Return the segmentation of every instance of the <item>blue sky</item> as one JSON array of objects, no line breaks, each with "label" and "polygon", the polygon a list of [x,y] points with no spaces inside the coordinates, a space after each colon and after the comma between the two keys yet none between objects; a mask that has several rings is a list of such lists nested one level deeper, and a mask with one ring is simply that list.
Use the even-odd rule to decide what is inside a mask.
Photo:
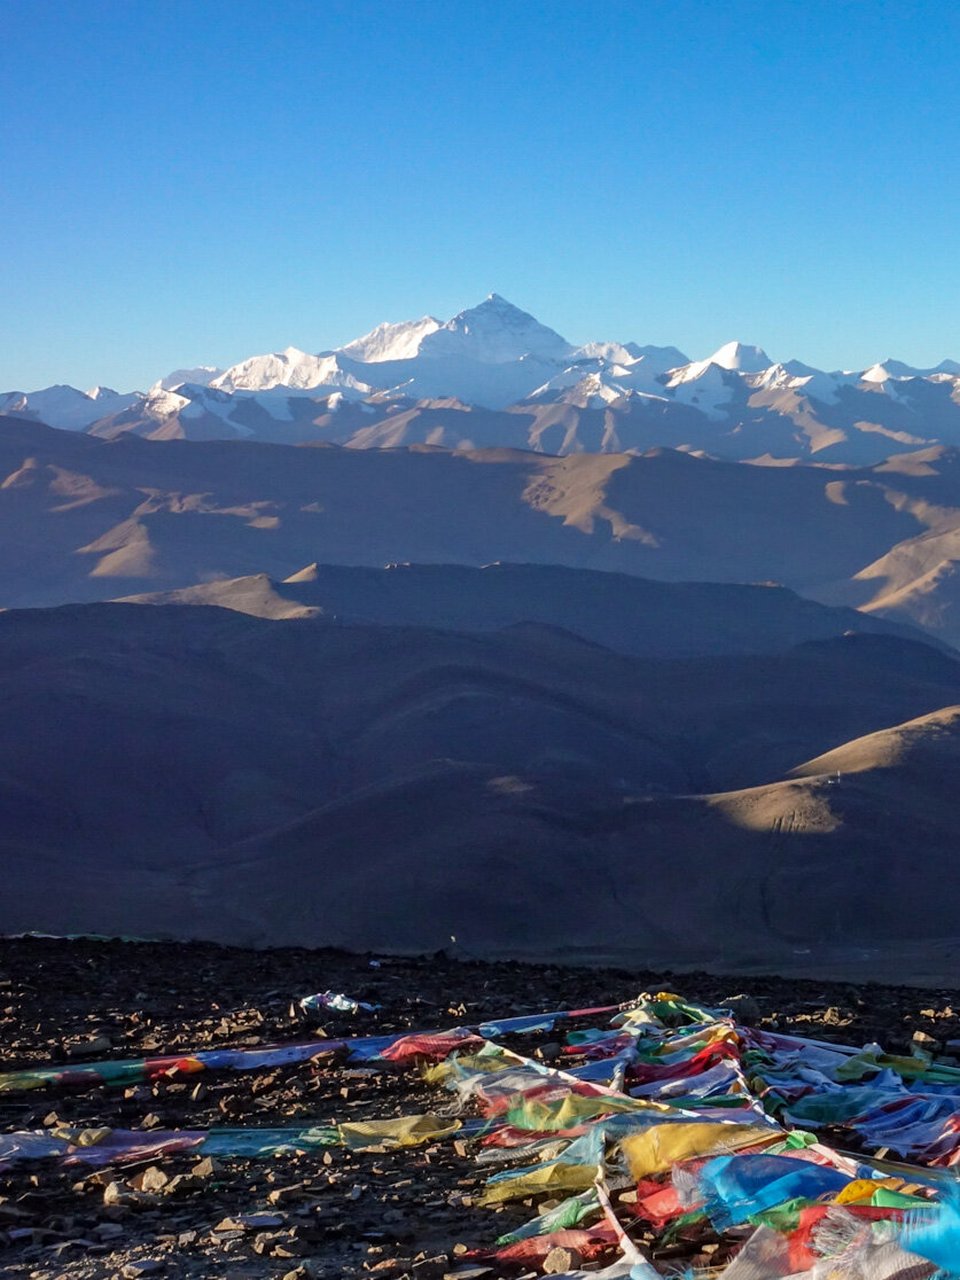
[{"label": "blue sky", "polygon": [[450,315],[496,290],[576,341],[599,337],[676,344],[698,357],[734,337],[826,367],[858,367],[891,354],[921,365],[960,355],[960,167],[956,162],[960,100],[957,87],[958,10],[933,3],[625,2],[282,0],[271,2],[9,0],[0,22],[4,94],[0,125],[0,250],[4,284],[0,339],[0,390],[65,382],[141,388],[173,366],[222,363],[292,344],[314,351],[340,343],[386,319]]}]

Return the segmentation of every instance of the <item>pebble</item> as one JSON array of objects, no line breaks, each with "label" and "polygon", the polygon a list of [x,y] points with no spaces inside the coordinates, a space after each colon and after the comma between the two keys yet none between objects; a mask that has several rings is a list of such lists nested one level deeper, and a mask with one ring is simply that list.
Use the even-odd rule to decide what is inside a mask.
[{"label": "pebble", "polygon": [[224,1218],[213,1229],[216,1233],[237,1231],[244,1232],[256,1232],[274,1229],[283,1226],[286,1220],[284,1215],[280,1214],[260,1213],[248,1213]]},{"label": "pebble", "polygon": [[165,1270],[166,1265],[165,1261],[158,1259],[143,1259],[130,1262],[123,1265],[121,1273],[125,1280],[138,1280],[139,1277],[157,1274]]},{"label": "pebble", "polygon": [[67,1058],[77,1058],[97,1056],[109,1052],[112,1046],[109,1037],[101,1035],[78,1042],[69,1043],[63,1048]]},{"label": "pebble", "polygon": [[124,1228],[120,1224],[109,1222],[104,1222],[96,1225],[93,1229],[93,1233],[101,1240],[115,1240],[121,1237],[125,1234]]},{"label": "pebble", "polygon": [[134,1180],[133,1185],[139,1190],[150,1193],[160,1192],[168,1186],[170,1179],[164,1171],[157,1166],[150,1166],[145,1170]]},{"label": "pebble", "polygon": [[542,1264],[542,1269],[545,1274],[561,1275],[579,1268],[582,1260],[580,1253],[574,1249],[566,1247],[555,1247],[548,1252]]}]

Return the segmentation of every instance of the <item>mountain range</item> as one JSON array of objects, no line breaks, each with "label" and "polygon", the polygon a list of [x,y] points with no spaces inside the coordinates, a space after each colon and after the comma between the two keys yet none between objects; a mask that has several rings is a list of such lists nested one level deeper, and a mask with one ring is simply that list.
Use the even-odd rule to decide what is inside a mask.
[{"label": "mountain range", "polygon": [[0,853],[5,873],[0,929],[194,936],[252,944],[335,944],[363,950],[426,950],[457,943],[469,955],[620,957],[635,962],[772,968],[924,977],[910,948],[941,946],[956,938],[955,904],[949,891],[956,844],[953,792],[960,733],[960,661],[907,638],[878,634],[835,635],[795,644],[784,634],[767,654],[712,654],[677,659],[630,655],[536,623],[479,632],[301,618],[273,621],[218,608],[102,604],[0,614]]},{"label": "mountain range", "polygon": [[[939,447],[867,467],[751,466],[665,449],[630,455],[577,453],[563,458],[513,450],[299,448],[246,441],[149,441],[128,433],[111,441],[7,416],[0,437],[0,608],[32,607],[197,589],[222,603],[238,595],[222,581],[258,576],[280,585],[315,562],[322,566],[540,564],[609,571],[668,582],[779,584],[811,600],[916,627],[939,641],[960,647],[960,450]],[[292,609],[317,605],[301,582]],[[571,626],[561,595],[551,622]],[[452,593],[430,607],[451,610]]]},{"label": "mountain range", "polygon": [[57,387],[4,399],[0,434],[0,930],[90,931],[423,952],[457,939],[465,954],[558,957],[943,981],[960,946],[951,881],[957,834],[953,805],[960,726],[960,366],[915,371],[893,361],[854,373],[823,373],[736,342],[694,362],[676,349],[601,342],[579,347],[495,295],[451,320],[385,325],[331,353],[278,352],[232,365],[174,370],[143,394]]},{"label": "mountain range", "polygon": [[159,439],[243,439],[277,443],[333,443],[359,448],[428,444],[457,449],[509,447],[561,455],[581,451],[621,453],[666,446],[732,460],[789,461],[805,458],[835,464],[864,465],[937,444],[960,445],[960,363],[946,359],[934,368],[917,369],[891,358],[862,370],[821,371],[794,359],[776,363],[759,347],[731,341],[707,357],[693,360],[676,348],[599,340],[576,346],[495,293],[444,323],[432,317],[381,326],[337,349],[313,354],[294,348],[247,358],[225,370],[210,366],[178,370],[159,378],[148,391],[121,394],[101,386],[86,392],[67,386],[0,393],[0,411],[109,439],[128,433]]}]

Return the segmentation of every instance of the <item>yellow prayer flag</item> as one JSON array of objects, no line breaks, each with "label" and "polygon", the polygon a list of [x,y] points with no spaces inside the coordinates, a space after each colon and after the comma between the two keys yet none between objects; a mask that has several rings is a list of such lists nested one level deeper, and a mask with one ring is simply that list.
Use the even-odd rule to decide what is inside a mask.
[{"label": "yellow prayer flag", "polygon": [[622,1138],[620,1145],[629,1165],[631,1175],[638,1180],[652,1174],[669,1171],[676,1163],[696,1157],[727,1153],[741,1148],[775,1142],[782,1139],[782,1133],[757,1125],[732,1123],[678,1122],[652,1126],[635,1135]]},{"label": "yellow prayer flag", "polygon": [[429,1113],[424,1115],[407,1116],[388,1119],[341,1124],[337,1126],[341,1143],[349,1149],[358,1150],[371,1146],[408,1147],[454,1133],[462,1127],[461,1120],[454,1118],[442,1118]]}]

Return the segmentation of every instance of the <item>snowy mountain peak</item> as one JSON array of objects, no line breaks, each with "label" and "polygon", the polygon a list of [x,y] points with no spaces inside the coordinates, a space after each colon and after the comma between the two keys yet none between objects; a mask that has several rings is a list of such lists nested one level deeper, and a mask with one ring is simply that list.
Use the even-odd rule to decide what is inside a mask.
[{"label": "snowy mountain peak", "polygon": [[356,381],[340,369],[336,354],[321,356],[313,355],[293,346],[282,351],[253,357],[232,366],[208,384],[214,389],[231,392],[242,391],[262,391],[281,386],[297,390],[309,390],[320,385],[338,385],[341,380],[358,386]]},{"label": "snowy mountain peak", "polygon": [[[729,341],[707,358],[693,361],[676,347],[640,346],[634,342],[590,341],[575,346],[498,293],[492,294],[443,323],[433,316],[379,325],[335,350],[309,351],[293,346],[250,357],[222,371],[212,366],[174,369],[144,393],[121,395],[102,385],[85,392],[68,386],[0,393],[0,412],[109,438],[128,431],[158,438],[255,438],[296,444],[319,439],[366,448],[422,441],[447,446],[525,442],[535,448],[625,450],[655,442],[741,458],[794,456],[799,448],[858,463],[921,442],[938,441],[960,446],[960,365],[950,360],[923,370],[894,359],[844,372],[823,372],[794,359],[775,365],[760,347]],[[861,438],[859,423],[879,424],[867,444]],[[515,412],[487,417],[485,410]]]},{"label": "snowy mountain peak", "polygon": [[460,356],[486,363],[506,363],[530,355],[543,359],[560,359],[572,353],[573,347],[559,334],[538,321],[532,316],[494,292],[478,305],[463,311],[422,339],[419,348],[419,355],[435,358]]},{"label": "snowy mountain peak", "polygon": [[944,360],[935,367],[925,368],[916,367],[894,358],[890,357],[863,371],[862,381],[878,382],[890,379],[922,378],[940,374],[957,375],[960,371],[960,364],[952,360]]},{"label": "snowy mountain peak", "polygon": [[708,358],[708,362],[728,370],[733,370],[744,373],[757,373],[771,366],[773,362],[760,347],[731,341],[721,347]]},{"label": "snowy mountain peak", "polygon": [[374,363],[415,358],[419,353],[422,340],[440,328],[440,322],[431,316],[425,316],[418,320],[396,323],[382,323],[364,335],[337,349],[338,354],[360,362]]},{"label": "snowy mountain peak", "polygon": [[224,372],[216,366],[198,366],[189,368],[182,368],[174,370],[160,379],[150,388],[148,393],[173,390],[178,386],[186,384],[197,386],[207,386]]},{"label": "snowy mountain peak", "polygon": [[644,369],[657,374],[662,374],[678,367],[689,363],[689,357],[677,348],[673,346],[639,345],[633,342],[629,342],[624,345],[628,352],[636,359],[642,359],[644,363]]},{"label": "snowy mountain peak", "polygon": [[0,412],[21,414],[67,430],[83,430],[96,420],[121,412],[141,399],[138,393],[120,394],[108,388],[94,387],[87,393],[66,384],[57,384],[28,394],[13,392],[0,395]]},{"label": "snowy mountain peak", "polygon": [[632,352],[629,346],[615,342],[603,341],[589,342],[578,348],[572,353],[574,360],[597,360],[628,367],[640,358]]},{"label": "snowy mountain peak", "polygon": [[861,381],[868,383],[881,383],[886,381],[895,376],[904,376],[895,374],[889,367],[891,361],[887,361],[873,365],[861,374]]}]

